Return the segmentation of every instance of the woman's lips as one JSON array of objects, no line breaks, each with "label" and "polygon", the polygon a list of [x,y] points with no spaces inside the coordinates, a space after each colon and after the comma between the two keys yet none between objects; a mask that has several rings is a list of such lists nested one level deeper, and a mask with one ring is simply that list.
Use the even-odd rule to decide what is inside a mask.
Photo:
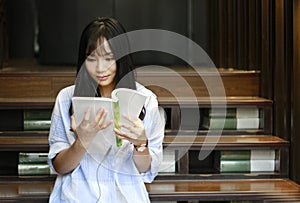
[{"label": "woman's lips", "polygon": [[107,76],[97,76],[98,80],[103,81],[107,80],[109,76],[110,75],[105,75]]}]

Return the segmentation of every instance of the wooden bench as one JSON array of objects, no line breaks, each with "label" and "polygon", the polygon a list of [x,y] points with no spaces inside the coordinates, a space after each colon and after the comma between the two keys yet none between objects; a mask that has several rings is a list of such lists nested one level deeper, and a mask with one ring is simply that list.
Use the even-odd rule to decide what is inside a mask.
[{"label": "wooden bench", "polygon": [[[212,201],[229,200],[254,200],[268,202],[300,202],[300,187],[293,182],[287,179],[249,180],[245,181],[240,179],[238,180],[207,180],[203,181],[195,180],[155,180],[154,182],[146,184],[146,185],[151,201],[158,201],[203,200],[203,199]],[[0,202],[47,202],[53,187],[54,181],[39,181],[29,180],[12,181],[0,181]]]}]

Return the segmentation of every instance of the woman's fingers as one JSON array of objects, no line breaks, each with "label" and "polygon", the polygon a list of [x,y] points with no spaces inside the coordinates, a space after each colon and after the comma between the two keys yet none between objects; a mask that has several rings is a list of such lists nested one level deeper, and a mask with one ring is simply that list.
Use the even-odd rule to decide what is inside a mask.
[{"label": "woman's fingers", "polygon": [[100,118],[99,119],[97,125],[100,126],[103,124],[107,116],[107,112],[105,112],[103,111]]},{"label": "woman's fingers", "polygon": [[142,123],[140,119],[138,118],[135,119],[126,115],[123,115],[124,118],[130,122],[133,126],[137,126],[140,127]]},{"label": "woman's fingers", "polygon": [[130,132],[135,134],[138,133],[138,129],[136,127],[125,124],[120,124],[120,127],[122,127],[126,129]]},{"label": "woman's fingers", "polygon": [[71,128],[74,133],[76,130],[77,125],[76,124],[74,115],[72,115],[71,118]]},{"label": "woman's fingers", "polygon": [[91,106],[89,106],[86,113],[85,114],[83,121],[89,121],[91,112],[91,108],[92,110]]},{"label": "woman's fingers", "polygon": [[104,110],[103,108],[100,108],[96,115],[96,116],[93,123],[92,124],[93,127],[96,127],[102,124],[107,114]]},{"label": "woman's fingers", "polygon": [[106,123],[98,127],[100,127],[100,130],[106,129],[108,127],[113,123],[112,119],[111,121],[109,121]]},{"label": "woman's fingers", "polygon": [[125,139],[129,141],[130,142],[134,141],[133,140],[132,138],[127,135],[123,132],[115,128],[114,127],[114,131],[117,137],[121,139]]}]

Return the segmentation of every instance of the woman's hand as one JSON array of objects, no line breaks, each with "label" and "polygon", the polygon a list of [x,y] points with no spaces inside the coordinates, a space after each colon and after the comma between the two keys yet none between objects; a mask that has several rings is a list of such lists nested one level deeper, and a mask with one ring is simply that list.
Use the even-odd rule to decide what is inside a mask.
[{"label": "woman's hand", "polygon": [[112,121],[105,122],[105,120],[107,116],[107,112],[102,108],[99,110],[95,118],[96,119],[91,119],[91,107],[89,107],[83,119],[79,125],[80,126],[77,126],[75,120],[74,115],[71,116],[71,127],[75,134],[82,144],[83,146],[87,148],[98,132],[108,127],[112,124]]},{"label": "woman's hand", "polygon": [[123,116],[131,123],[129,124],[120,124],[120,128],[122,128],[122,127],[128,130],[129,131],[125,132],[119,130],[115,128],[114,131],[117,137],[120,137],[118,138],[123,139],[127,140],[137,146],[139,146],[146,143],[147,141],[147,139],[144,126],[142,122],[139,118],[134,119],[130,117],[126,116]]}]

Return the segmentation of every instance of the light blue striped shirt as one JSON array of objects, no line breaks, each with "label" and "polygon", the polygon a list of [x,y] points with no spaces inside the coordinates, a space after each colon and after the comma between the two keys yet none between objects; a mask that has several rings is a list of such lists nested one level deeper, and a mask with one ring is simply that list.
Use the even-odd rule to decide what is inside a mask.
[{"label": "light blue striped shirt", "polygon": [[[69,202],[76,202],[80,203],[85,202],[117,203],[121,202],[134,203],[145,203],[150,202],[144,182],[152,182],[158,172],[158,168],[162,160],[162,144],[164,133],[164,122],[160,115],[158,108],[158,104],[155,94],[137,82],[137,90],[148,97],[145,104],[146,114],[143,121],[148,139],[148,146],[152,160],[150,169],[145,173],[139,173],[135,167],[132,157],[133,153],[133,145],[126,141],[123,141],[123,145],[120,147],[113,146],[101,141],[100,148],[101,153],[97,154],[90,152],[86,153],[78,166],[71,172],[65,175],[58,175],[52,192],[50,198],[50,203]],[[51,119],[51,127],[49,137],[50,150],[49,151],[49,164],[53,169],[52,159],[61,151],[69,147],[75,140],[75,136],[70,130],[70,122],[69,109],[75,86],[70,86],[61,90],[57,96]]]}]

